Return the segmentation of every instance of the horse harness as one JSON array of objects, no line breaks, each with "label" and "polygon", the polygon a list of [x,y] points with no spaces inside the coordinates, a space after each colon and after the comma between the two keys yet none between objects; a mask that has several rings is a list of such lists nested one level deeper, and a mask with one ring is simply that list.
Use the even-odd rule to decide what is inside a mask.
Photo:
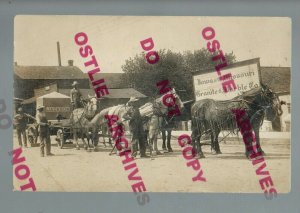
[{"label": "horse harness", "polygon": [[[256,115],[261,113],[261,112],[266,110],[266,108],[272,107],[269,105],[265,106],[258,104],[257,103],[248,101],[243,98],[242,99],[226,101],[223,102],[241,102],[242,108],[247,109],[252,109],[248,106],[251,105],[253,105],[258,108],[257,109],[253,115],[251,115],[250,119],[250,123],[252,123],[256,116]],[[197,127],[197,129],[199,129],[199,125],[198,120],[204,120],[198,117],[194,116],[192,117],[195,119]],[[202,133],[206,134],[212,131],[209,129]],[[221,125],[229,121],[229,118],[227,119],[221,123]],[[263,121],[263,119],[261,119],[261,121],[260,125],[262,125]],[[237,127],[238,131],[240,130],[239,126],[238,128]],[[197,135],[198,138],[201,135]],[[215,109],[218,110],[218,108]]]}]

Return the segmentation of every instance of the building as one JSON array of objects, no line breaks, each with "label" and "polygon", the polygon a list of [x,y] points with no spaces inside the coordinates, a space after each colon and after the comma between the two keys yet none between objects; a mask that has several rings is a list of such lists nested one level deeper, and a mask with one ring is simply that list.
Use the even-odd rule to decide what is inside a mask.
[{"label": "building", "polygon": [[291,105],[291,94],[290,90],[291,86],[291,68],[289,67],[261,67],[260,70],[261,71],[262,83],[263,83],[269,86],[279,97],[280,101],[284,101],[286,104],[282,105],[282,108],[283,112],[282,116],[276,118],[272,123],[272,130],[275,131],[290,131],[290,123],[291,113],[290,109]]},{"label": "building", "polygon": [[[73,65],[73,61],[69,59],[68,66],[19,66],[16,62],[14,66],[14,92],[15,100],[24,100],[22,101],[15,101],[15,109],[21,105],[22,105],[27,113],[34,115],[36,107],[36,99],[41,96],[54,92],[58,92],[65,95],[69,96],[73,81],[77,81],[85,99],[88,95],[94,95],[94,90],[91,90],[92,87],[88,75],[84,73],[77,67]],[[122,79],[122,73],[101,73],[96,75],[95,78],[104,78],[107,86],[109,87],[110,94],[104,98],[104,103],[109,106],[113,104],[120,104],[126,102],[132,95],[146,100],[146,96],[132,88],[127,88],[127,85],[122,84],[121,77]]]},{"label": "building", "polygon": [[[71,89],[73,81],[79,82],[81,88],[90,89],[90,82],[87,74],[82,72],[79,68],[73,65],[73,60],[68,61],[69,66],[20,66],[15,63],[14,70],[14,94],[16,98],[26,99],[31,98],[35,96],[34,91],[39,89],[44,90],[47,94],[46,90],[56,90],[57,88],[66,89]],[[100,76],[105,79],[107,85],[111,88],[120,88],[124,87],[121,82],[122,73],[102,73],[100,74],[96,74],[96,78]]]}]

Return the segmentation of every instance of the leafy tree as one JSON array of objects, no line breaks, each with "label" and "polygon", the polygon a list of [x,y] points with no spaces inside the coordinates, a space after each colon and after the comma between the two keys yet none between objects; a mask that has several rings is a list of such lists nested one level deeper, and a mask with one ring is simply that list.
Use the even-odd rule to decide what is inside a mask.
[{"label": "leafy tree", "polygon": [[[197,50],[193,52],[188,51],[183,53],[175,53],[169,50],[163,50],[157,51],[160,59],[157,63],[153,64],[148,63],[145,57],[145,53],[143,52],[133,58],[129,58],[122,67],[122,69],[125,73],[122,78],[123,83],[133,88],[150,97],[158,96],[159,92],[156,83],[162,80],[169,80],[171,87],[176,89],[182,100],[189,100],[194,99],[192,77],[194,72],[203,72],[209,69],[214,69],[215,63],[211,60],[212,54],[207,49],[203,48],[204,49]],[[224,54],[228,64],[235,62],[235,57],[233,53]]]}]

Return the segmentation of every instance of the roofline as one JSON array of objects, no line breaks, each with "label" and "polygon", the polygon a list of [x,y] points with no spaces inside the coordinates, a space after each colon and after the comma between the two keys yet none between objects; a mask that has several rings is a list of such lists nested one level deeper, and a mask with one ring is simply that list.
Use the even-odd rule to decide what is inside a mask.
[{"label": "roofline", "polygon": [[64,65],[60,66],[58,66],[52,65],[54,66],[49,65],[51,66],[45,65],[29,65],[31,66],[23,65],[14,65],[14,67],[24,67],[28,68],[33,67],[75,67],[81,70],[82,71],[78,66],[73,65],[73,66],[68,65],[62,66]]},{"label": "roofline", "polygon": [[259,66],[262,68],[287,68],[291,69],[291,67],[287,67],[275,66]]},{"label": "roofline", "polygon": [[[221,69],[224,70],[225,70],[233,68],[242,66],[246,65],[255,64],[260,64],[260,58],[255,58],[251,59],[240,61],[230,64],[223,68]],[[215,72],[215,67],[212,67],[214,68],[204,69],[200,70],[192,73],[193,76],[197,75],[210,73]],[[260,68],[260,65],[259,66]]]},{"label": "roofline", "polygon": [[292,93],[289,91],[279,91],[274,93],[278,94],[276,95],[289,95]]}]

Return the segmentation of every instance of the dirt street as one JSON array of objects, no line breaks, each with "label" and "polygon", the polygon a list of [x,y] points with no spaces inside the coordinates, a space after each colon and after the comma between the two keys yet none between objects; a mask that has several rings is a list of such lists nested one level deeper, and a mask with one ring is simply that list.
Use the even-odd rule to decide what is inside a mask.
[{"label": "dirt street", "polygon": [[[178,146],[177,142],[174,137],[172,144],[174,152],[156,156],[151,160],[150,158],[144,159],[137,158],[136,160],[139,171],[149,192],[241,192],[262,193],[258,180],[259,180],[255,172],[256,168],[252,164],[244,155],[244,145],[242,141],[234,140],[227,140],[226,144],[220,143],[223,154],[219,155],[212,155],[210,151],[210,145],[203,148],[206,158],[199,159],[207,182],[193,182],[192,179],[197,173],[190,168],[186,166],[186,161],[183,157],[181,152],[182,148]],[[109,156],[111,147],[104,148],[103,144],[99,142],[99,152],[88,152],[83,149],[79,150],[74,150],[75,145],[69,144],[63,149],[58,148],[53,136],[51,136],[53,157],[40,158],[39,147],[31,147],[23,149],[23,154],[26,158],[26,163],[29,167],[36,185],[37,191],[67,191],[90,192],[132,192],[131,184],[127,177],[128,172],[124,170],[120,157],[115,155]],[[262,139],[262,146],[267,155],[266,158],[267,169],[270,173],[278,193],[285,193],[290,191],[290,141],[287,139]],[[14,190],[19,190],[20,185],[25,184],[14,177]],[[14,133],[14,148],[18,148],[17,143],[16,136]],[[159,147],[161,148],[161,139],[159,139]]]}]

